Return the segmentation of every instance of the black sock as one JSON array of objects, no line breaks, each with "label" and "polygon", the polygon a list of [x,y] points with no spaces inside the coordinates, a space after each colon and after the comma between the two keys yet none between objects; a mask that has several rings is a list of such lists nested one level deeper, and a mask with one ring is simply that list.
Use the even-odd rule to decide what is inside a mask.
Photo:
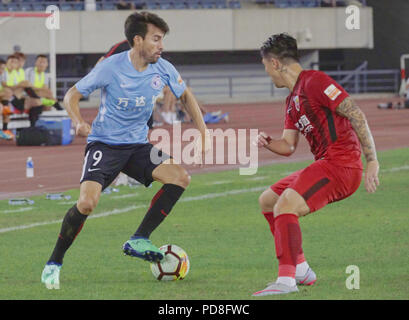
[{"label": "black sock", "polygon": [[52,106],[57,110],[63,110],[63,109],[59,103],[58,101]]},{"label": "black sock", "polygon": [[28,87],[24,88],[24,89],[28,96],[32,98],[36,98],[38,99],[40,98],[31,87]]},{"label": "black sock", "polygon": [[48,261],[48,263],[53,262],[62,265],[64,255],[75,239],[78,234],[81,230],[84,223],[88,216],[79,212],[75,204],[73,207],[69,209],[64,218],[62,223],[61,230],[59,235],[54,249],[51,256]]},{"label": "black sock", "polygon": [[3,131],[9,130],[8,129],[8,123],[4,122],[3,123]]},{"label": "black sock", "polygon": [[38,106],[36,107],[32,107],[29,111],[29,116],[30,126],[33,127],[35,126],[35,124],[39,118],[39,116],[42,112],[43,110],[43,106]]},{"label": "black sock", "polygon": [[150,234],[157,228],[170,212],[173,207],[178,200],[181,196],[185,189],[179,186],[172,184],[164,184],[163,186],[154,197],[152,200],[151,205],[137,231],[135,232],[134,237],[141,237],[149,238]]}]

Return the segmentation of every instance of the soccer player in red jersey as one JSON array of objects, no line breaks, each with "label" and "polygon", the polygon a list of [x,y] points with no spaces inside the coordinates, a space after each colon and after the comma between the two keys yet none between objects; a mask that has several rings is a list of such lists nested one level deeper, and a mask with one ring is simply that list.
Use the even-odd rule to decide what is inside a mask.
[{"label": "soccer player in red jersey", "polygon": [[279,267],[277,281],[269,284],[264,290],[256,292],[253,296],[289,293],[298,291],[297,284],[312,285],[316,280],[316,276],[306,261],[302,248],[302,237],[298,219],[320,209],[330,203],[347,198],[357,190],[361,183],[363,167],[361,159],[361,147],[366,159],[365,187],[368,192],[374,192],[379,184],[378,174],[379,166],[373,137],[364,114],[341,86],[322,71],[304,70],[299,63],[297,44],[295,39],[286,34],[277,34],[270,37],[261,48],[262,61],[268,74],[277,88],[289,88],[290,93],[286,100],[286,113],[284,130],[281,138],[275,140],[262,132],[257,136],[257,144],[275,153],[289,157],[296,149],[300,133],[307,139],[315,159],[311,165],[282,179],[263,192],[259,198],[259,202],[262,212],[269,224],[274,240]]}]

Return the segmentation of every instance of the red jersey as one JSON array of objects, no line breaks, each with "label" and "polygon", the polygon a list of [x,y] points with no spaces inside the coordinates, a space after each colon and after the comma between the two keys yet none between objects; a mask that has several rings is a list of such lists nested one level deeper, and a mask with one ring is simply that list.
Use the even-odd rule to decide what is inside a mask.
[{"label": "red jersey", "polygon": [[286,100],[286,110],[285,129],[299,130],[306,138],[310,146],[312,152],[316,160],[321,159],[331,160],[336,165],[354,168],[362,168],[361,153],[360,142],[348,119],[338,115],[335,111],[337,107],[348,95],[346,91],[335,81],[330,77],[321,71],[309,70],[304,70],[300,74],[292,91]]}]

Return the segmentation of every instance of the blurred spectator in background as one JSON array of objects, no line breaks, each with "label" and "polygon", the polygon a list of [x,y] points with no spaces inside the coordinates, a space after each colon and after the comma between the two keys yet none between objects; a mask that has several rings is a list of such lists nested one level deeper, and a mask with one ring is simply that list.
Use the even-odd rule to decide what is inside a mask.
[{"label": "blurred spectator in background", "polygon": [[54,106],[57,110],[62,110],[62,108],[54,97],[48,86],[49,80],[49,76],[45,72],[48,66],[48,58],[44,55],[37,56],[35,66],[24,71],[23,67],[25,63],[26,58],[24,54],[20,52],[8,56],[5,71],[2,77],[2,86],[10,90],[11,94],[9,107],[3,109],[3,131],[11,132],[7,130],[10,115],[14,113],[19,114],[28,112],[31,126],[34,126],[44,108],[47,110]]},{"label": "blurred spectator in background", "polygon": [[[8,88],[3,87],[0,80],[0,112],[2,116],[3,124],[3,130],[0,130],[0,138],[3,139],[9,140],[13,138],[13,134],[7,130],[8,120],[9,122],[9,116],[8,116],[10,108],[8,105],[10,100],[12,96],[12,91]],[[6,63],[5,61],[0,59],[0,79],[6,68]]]},{"label": "blurred spectator in background", "polygon": [[[170,124],[181,122],[191,122],[191,117],[186,111],[181,103],[179,103],[175,96],[172,92],[169,87],[165,86],[163,90],[163,99],[158,101],[160,105],[154,110],[159,112],[165,123]],[[228,113],[223,114],[221,110],[210,112],[205,108],[201,102],[197,101],[200,109],[202,113],[205,123],[218,123],[223,120],[225,122],[229,121]],[[156,114],[154,114],[154,119],[156,122]],[[192,91],[191,87],[187,88]]]},{"label": "blurred spectator in background", "polygon": [[58,110],[63,110],[57,99],[53,95],[51,89],[49,88],[50,80],[49,74],[45,72],[48,67],[48,60],[47,56],[39,54],[36,58],[34,67],[27,68],[25,74],[28,83],[24,89],[28,96],[26,99],[26,109],[29,109],[29,117],[31,126],[34,126],[43,110],[49,110],[53,107]]},{"label": "blurred spectator in background", "polygon": [[129,3],[128,1],[128,3],[123,0],[119,0],[119,1],[116,6],[118,10],[134,10],[136,9],[133,3]]},{"label": "blurred spectator in background", "polygon": [[2,87],[7,90],[5,91],[8,95],[8,99],[9,103],[7,106],[3,103],[3,109],[2,113],[3,117],[3,131],[13,137],[14,136],[11,131],[8,130],[8,124],[10,120],[10,115],[14,113],[23,113],[25,109],[24,88],[25,82],[24,78],[20,72],[20,64],[19,57],[13,54],[7,57],[6,66],[2,75],[1,82]]},{"label": "blurred spectator in background", "polygon": [[156,110],[159,112],[163,119],[165,123],[170,124],[176,123],[181,121],[178,119],[177,110],[177,99],[168,86],[163,87],[163,97],[161,101],[157,101],[156,100],[158,109]]},{"label": "blurred spectator in background", "polygon": [[406,91],[401,101],[397,102],[397,104],[393,106],[393,102],[381,103],[379,103],[377,107],[380,109],[398,109],[409,108],[409,76],[406,80],[405,87]]},{"label": "blurred spectator in background", "polygon": [[18,94],[23,92],[23,89],[19,88],[18,85],[18,77],[17,70],[19,67],[19,60],[17,56],[13,55],[9,55],[6,60],[6,66],[3,73],[1,81],[2,82],[2,86],[8,88],[13,91],[13,94]]},{"label": "blurred spectator in background", "polygon": [[15,56],[18,58],[18,67],[16,71],[17,73],[18,82],[20,83],[25,80],[25,75],[24,66],[26,61],[26,57],[24,53],[20,52],[15,52],[14,55]]},{"label": "blurred spectator in background", "polygon": [[39,54],[36,58],[34,67],[27,68],[25,72],[26,78],[30,85],[28,88],[32,88],[32,90],[27,89],[25,90],[29,96],[33,90],[35,94],[34,98],[46,98],[40,101],[46,106],[53,106],[58,110],[62,110],[62,108],[58,102],[58,100],[54,97],[52,92],[50,88],[50,76],[46,71],[48,67],[48,60],[47,56]]}]

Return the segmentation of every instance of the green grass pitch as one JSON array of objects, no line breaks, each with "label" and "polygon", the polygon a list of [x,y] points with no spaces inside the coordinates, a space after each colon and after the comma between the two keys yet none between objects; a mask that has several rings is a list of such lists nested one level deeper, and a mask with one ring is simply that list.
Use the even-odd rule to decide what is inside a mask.
[{"label": "green grass pitch", "polygon": [[[159,185],[154,183],[152,189],[120,187],[120,193],[103,194],[98,206],[66,255],[60,278],[61,290],[47,290],[40,281],[42,269],[54,246],[63,217],[78,195],[78,189],[65,192],[72,196],[72,200],[51,201],[42,196],[32,197],[35,202],[31,210],[21,206],[10,206],[7,200],[0,201],[0,300],[29,299],[125,299],[148,300],[257,299],[407,299],[409,295],[409,254],[409,208],[409,148],[379,153],[381,167],[380,178],[381,184],[375,194],[368,194],[362,185],[352,197],[329,206],[300,220],[303,237],[303,248],[307,259],[319,279],[313,287],[299,287],[301,292],[289,295],[254,298],[250,294],[264,288],[267,283],[275,279],[277,272],[274,243],[267,224],[258,207],[258,197],[262,190],[289,173],[306,166],[309,162],[270,165],[259,168],[257,174],[252,176],[240,176],[238,170],[215,173],[194,175],[190,186],[164,223],[152,234],[151,239],[157,246],[169,243],[178,245],[187,251],[191,262],[190,272],[185,280],[173,282],[159,282],[152,277],[148,262],[122,255],[121,246],[136,229]],[[346,283],[349,275],[346,270],[352,264],[359,268],[359,289],[348,289]]]}]

